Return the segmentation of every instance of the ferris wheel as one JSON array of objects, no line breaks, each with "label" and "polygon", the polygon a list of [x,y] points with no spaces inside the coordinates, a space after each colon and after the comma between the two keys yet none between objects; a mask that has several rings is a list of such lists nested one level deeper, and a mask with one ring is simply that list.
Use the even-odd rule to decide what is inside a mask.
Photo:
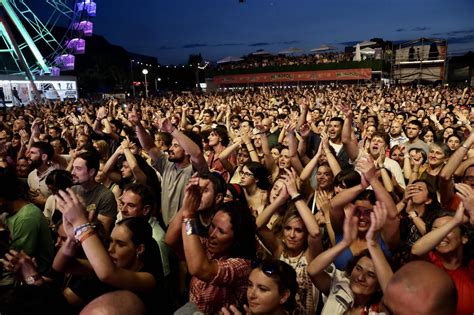
[{"label": "ferris wheel", "polygon": [[85,53],[85,37],[92,36],[93,32],[93,24],[92,19],[96,14],[96,4],[94,0],[0,0],[0,74],[19,74],[26,75],[32,82],[35,75],[59,75],[60,71],[74,70],[75,55]]}]

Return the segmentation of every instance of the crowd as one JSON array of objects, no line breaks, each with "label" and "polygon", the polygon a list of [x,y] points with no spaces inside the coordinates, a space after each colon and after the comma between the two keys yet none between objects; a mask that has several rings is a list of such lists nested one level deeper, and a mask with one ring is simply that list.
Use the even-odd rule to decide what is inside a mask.
[{"label": "crowd", "polygon": [[472,314],[474,310],[474,274],[472,229],[474,222],[474,129],[473,92],[470,88],[386,87],[335,86],[314,88],[274,90],[269,88],[211,94],[176,93],[149,99],[35,103],[0,111],[0,252],[1,256],[0,313],[5,314],[279,314]]},{"label": "crowd", "polygon": [[249,55],[244,57],[242,61],[220,64],[219,63],[218,70],[245,69],[253,69],[270,67],[274,67],[298,65],[309,65],[329,63],[335,63],[348,61],[352,61],[352,55],[341,52],[323,52],[306,55],[293,55],[289,54],[285,55],[280,54],[276,55],[264,54],[266,55]]}]

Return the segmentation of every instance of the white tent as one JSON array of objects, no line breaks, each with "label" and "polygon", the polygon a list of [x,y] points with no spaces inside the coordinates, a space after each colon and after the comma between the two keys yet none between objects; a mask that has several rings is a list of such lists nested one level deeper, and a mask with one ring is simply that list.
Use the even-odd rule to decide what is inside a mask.
[{"label": "white tent", "polygon": [[324,44],[320,46],[321,47],[311,49],[311,52],[322,52],[336,50],[336,47],[329,45]]},{"label": "white tent", "polygon": [[353,46],[354,47],[356,47],[358,45],[361,47],[371,46],[373,45],[377,45],[377,43],[372,41],[365,41],[361,42]]},{"label": "white tent", "polygon": [[292,47],[291,47],[287,49],[279,52],[279,54],[287,54],[302,53],[303,51],[303,49]]},{"label": "white tent", "polygon": [[222,59],[217,61],[218,64],[229,63],[234,62],[238,62],[243,60],[242,58],[233,56],[229,56],[227,57],[226,57]]},{"label": "white tent", "polygon": [[362,60],[361,55],[361,51],[359,43],[358,45],[357,43],[356,48],[354,55],[355,54],[353,58],[353,61],[360,61]]},{"label": "white tent", "polygon": [[365,48],[360,50],[360,53],[363,55],[373,55],[375,54],[375,50],[369,47],[367,47]]}]

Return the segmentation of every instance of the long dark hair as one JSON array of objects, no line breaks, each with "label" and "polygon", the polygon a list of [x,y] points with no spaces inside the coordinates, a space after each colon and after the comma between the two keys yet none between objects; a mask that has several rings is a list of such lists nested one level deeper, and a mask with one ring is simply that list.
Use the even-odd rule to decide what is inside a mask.
[{"label": "long dark hair", "polygon": [[230,221],[234,235],[234,239],[229,252],[229,257],[237,257],[247,259],[253,259],[256,254],[256,241],[255,237],[256,231],[256,226],[255,219],[248,207],[246,207],[240,202],[233,201],[223,204],[218,210],[230,215]]},{"label": "long dark hair", "polygon": [[131,217],[122,220],[116,223],[116,226],[123,225],[127,227],[131,231],[132,235],[131,239],[134,245],[137,246],[143,244],[145,249],[139,258],[144,264],[144,271],[147,271],[151,273],[156,277],[163,279],[163,268],[159,246],[152,236],[152,228],[145,218]]}]

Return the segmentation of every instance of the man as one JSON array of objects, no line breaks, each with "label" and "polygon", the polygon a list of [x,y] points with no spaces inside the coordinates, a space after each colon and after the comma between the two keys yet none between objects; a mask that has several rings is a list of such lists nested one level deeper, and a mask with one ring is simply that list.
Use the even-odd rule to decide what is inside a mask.
[{"label": "man", "polygon": [[402,129],[402,125],[397,121],[393,121],[390,127],[390,133],[389,131],[390,141],[390,148],[392,148],[396,145],[400,146],[401,144],[405,143],[409,140],[408,139],[403,133]]},{"label": "man", "polygon": [[51,266],[54,256],[54,245],[46,219],[41,210],[33,204],[22,198],[22,191],[21,186],[14,172],[8,169],[0,168],[0,214],[7,213],[6,221],[6,225],[10,234],[10,248],[19,251],[23,250],[30,256],[35,258],[38,266],[38,270],[40,274],[44,274],[48,272]]},{"label": "man", "polygon": [[210,109],[205,109],[203,112],[201,128],[201,131],[210,130],[213,128],[214,111]]},{"label": "man", "polygon": [[45,181],[48,174],[52,171],[57,168],[52,161],[54,154],[54,149],[49,143],[43,142],[34,142],[27,153],[28,163],[33,170],[28,175],[27,181],[29,188],[29,196],[31,201],[40,208],[43,208],[47,198],[51,193]]},{"label": "man", "polygon": [[90,151],[86,151],[78,154],[73,162],[72,177],[73,175],[73,183],[77,186],[73,186],[73,190],[77,193],[81,195],[85,203],[86,209],[89,213],[89,219],[91,222],[93,218],[97,218],[101,223],[107,233],[111,232],[117,213],[117,206],[114,193],[103,185],[96,182],[95,177],[99,169],[99,161],[100,157],[97,152]]},{"label": "man", "polygon": [[12,102],[16,99],[18,101],[19,105],[22,105],[22,102],[20,98],[17,90],[16,87],[13,87],[12,92]]},{"label": "man", "polygon": [[336,156],[340,164],[341,168],[345,168],[349,166],[349,157],[343,145],[342,138],[342,134],[343,126],[345,122],[342,118],[338,117],[331,118],[329,123],[328,130],[329,143],[336,153]]},{"label": "man", "polygon": [[120,210],[122,218],[137,217],[147,218],[150,225],[152,226],[153,236],[159,246],[162,260],[163,272],[165,277],[170,274],[169,251],[169,247],[165,244],[164,239],[165,233],[163,229],[156,218],[151,215],[155,209],[155,196],[149,187],[138,183],[134,183],[125,187],[121,197],[120,196],[121,206]]},{"label": "man", "polygon": [[161,123],[161,130],[170,133],[173,137],[172,144],[168,151],[168,157],[154,144],[153,139],[141,124],[139,115],[134,108],[129,115],[129,120],[135,127],[138,138],[143,149],[145,149],[152,159],[154,168],[158,170],[162,177],[161,190],[161,210],[164,223],[166,226],[181,207],[184,196],[184,188],[194,172],[199,172],[206,171],[208,167],[201,150],[202,142],[200,138],[191,132],[185,134],[176,129],[167,118]]},{"label": "man", "polygon": [[[406,186],[405,181],[402,170],[399,164],[394,160],[386,156],[386,148],[388,144],[388,137],[384,133],[376,131],[374,132],[370,141],[369,146],[368,152],[372,158],[375,162],[377,168],[381,169],[381,172],[388,170],[392,175],[395,179],[400,187],[404,189]],[[355,162],[359,160],[363,156],[364,152],[360,150],[358,144],[353,141],[344,144],[351,160]],[[385,175],[389,176],[388,173]]]},{"label": "man", "polygon": [[425,151],[426,154],[430,153],[429,152],[429,146],[425,142],[418,138],[421,132],[422,127],[422,123],[420,121],[416,120],[411,120],[407,125],[405,129],[406,135],[408,139],[408,141],[404,143],[405,146],[408,153],[410,149],[415,148],[420,148]]},{"label": "man", "polygon": [[452,315],[456,313],[457,297],[457,293],[455,285],[447,273],[430,263],[422,261],[415,261],[407,264],[402,267],[392,276],[384,292],[383,303],[387,314],[398,315],[412,314],[423,315],[437,314],[438,315]]}]

